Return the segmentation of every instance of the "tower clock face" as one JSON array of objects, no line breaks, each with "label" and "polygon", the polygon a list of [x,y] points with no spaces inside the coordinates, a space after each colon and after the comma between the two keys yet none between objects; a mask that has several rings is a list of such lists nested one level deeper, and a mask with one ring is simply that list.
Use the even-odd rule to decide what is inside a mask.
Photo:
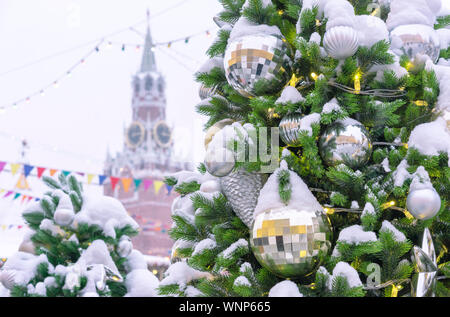
[{"label": "tower clock face", "polygon": [[133,149],[134,149],[141,145],[145,139],[145,129],[143,125],[141,123],[137,122],[133,122],[128,129],[126,133],[126,142],[129,147]]},{"label": "tower clock face", "polygon": [[161,121],[155,125],[154,130],[153,132],[156,143],[160,146],[165,148],[166,147],[170,146],[172,139],[172,133],[170,127],[163,121]]}]

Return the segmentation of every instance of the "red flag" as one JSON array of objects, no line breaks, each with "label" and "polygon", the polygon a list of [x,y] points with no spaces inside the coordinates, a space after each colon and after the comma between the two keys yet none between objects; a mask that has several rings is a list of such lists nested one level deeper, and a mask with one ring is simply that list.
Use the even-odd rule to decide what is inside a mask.
[{"label": "red flag", "polygon": [[112,188],[112,190],[115,190],[115,188],[117,185],[120,179],[116,177],[110,177],[111,184]]},{"label": "red flag", "polygon": [[43,174],[46,169],[47,168],[41,167],[37,167],[37,174],[38,178],[41,178]]}]

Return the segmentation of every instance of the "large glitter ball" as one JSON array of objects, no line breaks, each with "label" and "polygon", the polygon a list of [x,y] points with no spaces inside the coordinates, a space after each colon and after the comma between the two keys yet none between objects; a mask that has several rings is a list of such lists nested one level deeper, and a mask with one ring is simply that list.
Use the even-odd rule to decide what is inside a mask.
[{"label": "large glitter ball", "polygon": [[323,257],[327,254],[331,246],[331,231],[329,221],[323,212],[315,212],[298,210],[288,207],[284,207],[276,209],[270,209],[257,215],[252,229],[250,242],[255,256],[259,263],[273,273],[284,278],[293,278],[305,276],[315,272],[322,261]]},{"label": "large glitter ball", "polygon": [[227,80],[232,87],[242,95],[246,97],[252,97],[256,96],[255,87],[261,93],[274,93],[280,91],[290,79],[292,74],[292,70],[291,61],[287,54],[288,47],[281,37],[273,35],[245,35],[229,42],[225,53],[224,64]]},{"label": "large glitter ball", "polygon": [[390,35],[391,39],[391,47],[394,53],[400,56],[404,54],[408,56],[410,59],[414,59],[418,55],[428,55],[434,63],[438,61],[441,47],[439,37],[436,31],[432,27],[424,25],[413,24],[411,25],[403,25],[399,26],[392,31]]},{"label": "large glitter ball", "polygon": [[344,164],[352,168],[357,168],[366,164],[370,159],[372,152],[372,143],[368,132],[364,126],[358,121],[349,118],[344,120],[339,120],[327,128],[320,138],[319,145],[320,154],[327,165],[334,166]]}]

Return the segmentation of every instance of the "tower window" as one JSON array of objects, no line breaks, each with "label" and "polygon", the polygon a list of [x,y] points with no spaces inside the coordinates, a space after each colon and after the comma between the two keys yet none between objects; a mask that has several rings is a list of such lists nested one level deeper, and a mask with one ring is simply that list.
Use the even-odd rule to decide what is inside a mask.
[{"label": "tower window", "polygon": [[146,76],[145,83],[145,88],[148,92],[149,91],[152,89],[153,84],[153,80],[149,75],[147,78]]},{"label": "tower window", "polygon": [[135,82],[134,86],[135,94],[138,94],[140,90],[140,86],[139,82]]}]

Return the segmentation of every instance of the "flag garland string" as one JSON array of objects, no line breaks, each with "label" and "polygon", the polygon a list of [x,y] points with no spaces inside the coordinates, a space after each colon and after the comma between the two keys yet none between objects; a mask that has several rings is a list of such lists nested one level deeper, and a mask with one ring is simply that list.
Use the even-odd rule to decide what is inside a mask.
[{"label": "flag garland string", "polygon": [[[71,174],[75,174],[85,178],[82,182],[91,185],[95,185],[102,186],[109,183],[113,191],[117,188],[122,188],[125,192],[129,192],[133,188],[136,193],[142,186],[146,192],[153,186],[154,192],[157,196],[163,187],[165,188],[167,195],[171,195],[173,187],[166,184],[161,180],[149,178],[118,177],[101,174],[80,172],[40,166],[27,164],[7,162],[5,161],[0,161],[0,172],[10,172],[13,176],[17,174],[21,171],[24,175],[25,179],[30,176],[36,177],[39,179],[47,172],[48,175],[53,176],[58,173],[61,173],[67,176]],[[97,182],[93,182],[96,177]]]},{"label": "flag garland string", "polygon": [[[141,44],[134,44],[110,41],[106,41],[106,39],[102,39],[90,50],[84,55],[64,73],[48,84],[45,85],[31,93],[19,98],[14,101],[0,107],[0,115],[11,109],[17,109],[22,104],[31,102],[31,99],[37,96],[44,96],[47,91],[51,88],[58,88],[60,83],[66,78],[71,77],[75,69],[85,64],[88,58],[97,55],[93,53],[99,53],[101,45],[106,42],[107,48],[116,45],[120,46],[122,51],[125,51],[127,47],[133,46],[138,51],[144,46]],[[183,41],[188,44],[191,38],[196,37],[202,34],[206,34],[208,37],[212,34],[209,29],[204,31],[200,32],[170,41],[164,42],[160,42],[153,44],[152,49],[159,47],[165,47],[170,48],[175,43]]]}]

